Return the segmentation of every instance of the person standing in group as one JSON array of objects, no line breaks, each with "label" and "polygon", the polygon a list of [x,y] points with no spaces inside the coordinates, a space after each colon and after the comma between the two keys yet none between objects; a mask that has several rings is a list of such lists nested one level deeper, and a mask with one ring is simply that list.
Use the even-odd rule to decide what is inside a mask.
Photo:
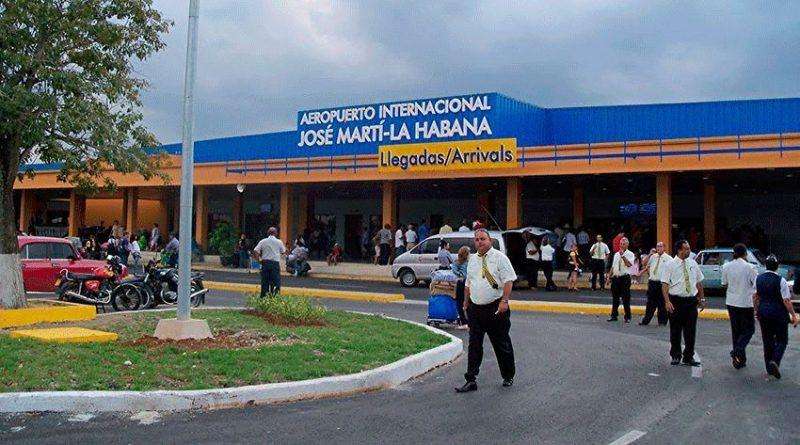
[{"label": "person standing in group", "polygon": [[790,323],[796,328],[798,324],[798,317],[794,310],[791,298],[791,293],[787,281],[777,273],[779,263],[775,255],[769,255],[764,262],[767,270],[756,278],[756,292],[754,296],[754,304],[762,334],[766,372],[777,379],[781,379],[780,366],[782,358],[788,343],[788,324]]},{"label": "person standing in group", "polygon": [[278,230],[274,227],[268,228],[268,236],[260,241],[253,249],[255,257],[261,264],[261,289],[260,294],[261,298],[279,293],[281,285],[280,264],[281,256],[285,255],[286,251],[283,241],[277,238]]},{"label": "person standing in group", "polygon": [[538,288],[539,254],[539,250],[534,241],[533,235],[528,230],[523,233],[523,238],[527,241],[525,249],[526,258],[525,261],[525,270],[529,288]]},{"label": "person standing in group", "polygon": [[128,264],[130,252],[130,234],[126,231],[123,230],[121,235],[118,239],[118,253],[121,259],[122,264],[127,266]]},{"label": "person standing in group", "polygon": [[755,285],[758,274],[754,266],[746,261],[747,249],[744,244],[740,243],[733,246],[733,260],[724,264],[722,268],[721,281],[722,286],[726,288],[726,305],[730,319],[732,338],[732,349],[730,353],[733,367],[738,370],[746,365],[746,348],[755,332],[755,324],[753,298],[756,291]]},{"label": "person standing in group", "polygon": [[421,224],[419,226],[417,232],[418,238],[418,242],[421,242],[428,238],[430,234],[430,230],[425,220],[423,220]]},{"label": "person standing in group", "polygon": [[452,233],[453,231],[452,227],[448,224],[446,223],[440,227],[438,233],[441,234],[445,234]]},{"label": "person standing in group", "polygon": [[624,322],[629,323],[631,319],[630,299],[631,299],[630,289],[631,285],[631,277],[630,272],[635,260],[634,253],[628,249],[629,243],[628,239],[624,237],[620,240],[619,247],[619,251],[614,254],[611,269],[606,284],[610,283],[610,287],[612,295],[612,308],[611,315],[608,322],[618,321],[618,311],[621,301],[624,311]]},{"label": "person standing in group", "polygon": [[[696,331],[698,312],[703,310],[705,306],[704,290],[702,284],[704,276],[699,266],[693,259],[689,258],[690,246],[687,240],[680,240],[675,245],[676,256],[668,263],[661,274],[662,292],[669,315],[671,348],[670,349],[671,364],[675,365],[700,366],[699,362],[694,358]],[[684,348],[681,352],[681,337],[683,337]]]},{"label": "person standing in group", "polygon": [[179,247],[179,241],[175,233],[171,233],[169,236],[169,241],[165,247],[164,246],[164,251],[167,255],[167,265],[171,267],[177,267],[178,263]]},{"label": "person standing in group", "polygon": [[621,240],[626,237],[624,229],[624,227],[621,227],[619,233],[613,238],[612,243],[613,253],[619,252]]},{"label": "person standing in group", "polygon": [[465,282],[467,274],[467,270],[470,254],[470,248],[467,246],[462,246],[458,251],[456,260],[449,265],[451,269],[458,279],[456,283],[456,301],[459,318],[459,323],[456,329],[468,329],[468,321],[464,310],[465,292]]},{"label": "person standing in group", "polygon": [[237,255],[238,261],[238,267],[243,268],[250,269],[250,258],[248,241],[245,233],[241,233],[236,245],[235,250]]},{"label": "person standing in group", "polygon": [[580,227],[580,230],[577,235],[577,241],[579,253],[582,261],[586,262],[589,258],[589,247],[590,238],[588,233],[584,227]]},{"label": "person standing in group", "polygon": [[458,227],[458,232],[468,232],[472,230],[467,226],[467,221],[465,218],[464,221],[463,219],[459,228]]},{"label": "person standing in group", "polygon": [[555,252],[555,248],[550,245],[547,235],[542,237],[539,252],[539,256],[540,260],[539,265],[541,270],[542,270],[546,280],[545,291],[554,291],[558,290],[552,278],[553,274],[553,260]]},{"label": "person standing in group", "polygon": [[138,274],[141,270],[141,247],[134,234],[130,234],[128,246],[129,254],[132,261],[131,267],[133,274]]},{"label": "person standing in group", "polygon": [[647,256],[647,261],[642,273],[648,272],[648,277],[647,300],[645,314],[639,325],[645,326],[649,324],[655,314],[657,315],[658,325],[666,325],[668,320],[668,316],[662,290],[661,275],[667,265],[672,259],[665,251],[665,247],[663,242],[657,242],[655,252]]},{"label": "person standing in group", "polygon": [[396,258],[401,255],[405,252],[406,246],[405,234],[406,228],[403,224],[399,224],[395,232],[394,237],[395,242],[394,245],[394,249],[393,258]]},{"label": "person standing in group", "polygon": [[569,262],[570,258],[570,254],[574,248],[577,248],[577,241],[575,236],[571,229],[567,228],[566,234],[564,236],[563,246],[561,255],[562,261],[559,261],[559,264],[567,267],[568,270],[572,270]]},{"label": "person standing in group", "polygon": [[589,251],[591,260],[591,268],[592,272],[591,283],[591,288],[594,292],[597,288],[596,286],[599,278],[600,289],[605,291],[605,270],[610,252],[608,245],[604,243],[602,235],[596,235],[596,243],[592,245]]},{"label": "person standing in group", "polygon": [[413,224],[409,224],[408,228],[405,233],[406,247],[406,251],[409,251],[415,247],[418,242],[418,237],[417,233]]},{"label": "person standing in group", "polygon": [[439,248],[437,254],[437,260],[439,263],[439,270],[450,270],[453,260],[451,255],[449,243],[445,239],[441,239]]},{"label": "person standing in group", "polygon": [[391,246],[392,235],[391,230],[391,225],[388,223],[386,223],[383,229],[379,230],[376,236],[376,240],[378,244],[380,252],[379,265],[387,265],[389,261]]},{"label": "person standing in group", "polygon": [[569,286],[568,289],[569,291],[578,292],[577,283],[578,277],[582,271],[583,263],[580,257],[578,247],[577,245],[573,245],[573,247],[569,254],[568,259],[569,272],[568,279]]},{"label": "person standing in group", "polygon": [[504,387],[512,386],[515,373],[514,353],[510,335],[510,313],[508,301],[512,290],[513,284],[517,277],[510,261],[506,255],[493,247],[489,233],[484,229],[475,230],[474,240],[477,253],[470,256],[467,268],[464,307],[469,323],[468,365],[465,377],[466,383],[455,390],[460,393],[478,390],[476,380],[483,357],[483,347],[484,335],[488,335],[496,355]]},{"label": "person standing in group", "polygon": [[158,223],[153,223],[153,227],[151,231],[149,246],[151,251],[156,251],[160,242],[160,238],[161,236],[159,227]]}]

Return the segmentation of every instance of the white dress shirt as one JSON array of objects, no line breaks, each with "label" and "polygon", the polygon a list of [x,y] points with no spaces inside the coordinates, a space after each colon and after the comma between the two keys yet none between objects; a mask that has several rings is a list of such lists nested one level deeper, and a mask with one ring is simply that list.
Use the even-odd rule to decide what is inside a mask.
[{"label": "white dress shirt", "polygon": [[407,230],[405,236],[406,234],[406,239],[407,243],[412,243],[412,244],[417,242],[417,235],[415,231],[411,230]]},{"label": "white dress shirt", "polygon": [[502,297],[504,284],[518,279],[508,257],[498,250],[491,247],[486,253],[487,268],[497,284],[497,289],[494,289],[487,279],[483,277],[482,270],[482,266],[483,258],[479,257],[477,253],[470,255],[467,267],[467,276],[464,285],[470,289],[470,300],[474,303],[480,305],[488,304]]},{"label": "white dress shirt", "polygon": [[613,257],[612,264],[611,272],[612,276],[619,277],[630,275],[630,269],[634,266],[635,256],[633,252],[627,249],[622,256],[624,256],[630,264],[630,266],[626,266],[625,262],[622,262],[620,252],[615,253]]},{"label": "white dress shirt", "polygon": [[[526,259],[533,260],[537,259],[538,250],[534,242],[533,241],[529,241],[526,246]],[[534,253],[532,254],[529,252],[533,251]]]},{"label": "white dress shirt", "polygon": [[649,281],[661,281],[661,276],[668,263],[673,259],[667,253],[663,253],[660,255],[656,253],[650,255],[648,262],[648,267]]},{"label": "white dress shirt", "polygon": [[607,244],[603,242],[594,243],[590,249],[592,253],[591,255],[592,259],[605,260],[607,256],[610,252],[610,250]]},{"label": "white dress shirt", "polygon": [[398,229],[395,233],[395,246],[396,248],[405,246],[404,238],[403,233],[401,229]]},{"label": "white dress shirt", "polygon": [[[671,260],[663,271],[661,277],[661,282],[669,285],[669,294],[675,296],[688,298],[696,296],[698,292],[697,287],[697,283],[703,282],[704,276],[698,264],[693,260],[689,258],[682,260],[676,256]],[[688,275],[689,286],[687,294],[686,275]]]},{"label": "white dress shirt", "polygon": [[253,251],[260,255],[261,261],[275,261],[280,262],[281,255],[285,253],[286,249],[282,241],[271,235],[263,239],[254,247]]},{"label": "white dress shirt", "polygon": [[738,258],[723,265],[721,277],[722,286],[727,286],[726,293],[726,305],[743,308],[753,308],[753,301],[752,297],[755,292],[755,283],[757,276],[757,271],[755,267],[742,258]]},{"label": "white dress shirt", "polygon": [[541,261],[545,261],[550,262],[553,260],[553,255],[555,251],[555,250],[550,244],[546,244],[548,245],[541,246],[540,250],[541,256]]}]

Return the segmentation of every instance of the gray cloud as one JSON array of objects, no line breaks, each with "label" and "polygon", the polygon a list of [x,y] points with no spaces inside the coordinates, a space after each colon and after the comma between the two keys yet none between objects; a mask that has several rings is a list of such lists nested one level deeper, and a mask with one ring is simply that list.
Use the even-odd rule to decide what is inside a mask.
[{"label": "gray cloud", "polygon": [[[199,61],[196,100],[196,135],[198,139],[294,129],[296,112],[302,109],[494,90],[547,107],[800,96],[800,29],[797,25],[799,2],[634,2],[575,0],[556,2],[453,1],[419,2],[272,2],[253,0],[201,0]],[[144,95],[146,122],[163,143],[179,141],[188,1],[156,0],[154,4],[176,23],[163,51],[136,68],[152,85]]]}]

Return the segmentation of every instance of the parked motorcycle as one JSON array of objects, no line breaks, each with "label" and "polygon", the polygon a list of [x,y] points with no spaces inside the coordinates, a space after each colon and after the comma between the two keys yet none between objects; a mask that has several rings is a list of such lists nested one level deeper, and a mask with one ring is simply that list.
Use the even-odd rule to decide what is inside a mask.
[{"label": "parked motorcycle", "polygon": [[300,259],[292,260],[286,259],[286,272],[293,275],[298,277],[307,276],[311,269],[310,264],[304,259]]},{"label": "parked motorcycle", "polygon": [[[154,260],[150,260],[145,267],[144,275],[133,277],[122,282],[119,287],[135,287],[141,291],[144,300],[142,306],[146,308],[153,308],[160,304],[176,305],[178,298],[178,270],[171,267],[162,267]],[[191,272],[190,306],[195,307],[205,303],[205,296],[209,290],[203,287],[203,274],[198,272]]]},{"label": "parked motorcycle", "polygon": [[96,268],[89,274],[77,274],[65,269],[61,270],[55,284],[55,294],[58,300],[88,303],[98,305],[104,305],[111,304],[115,311],[128,310],[135,310],[139,309],[143,300],[142,292],[137,288],[119,288],[124,271],[124,267],[117,256],[107,256],[106,261],[106,266]]}]

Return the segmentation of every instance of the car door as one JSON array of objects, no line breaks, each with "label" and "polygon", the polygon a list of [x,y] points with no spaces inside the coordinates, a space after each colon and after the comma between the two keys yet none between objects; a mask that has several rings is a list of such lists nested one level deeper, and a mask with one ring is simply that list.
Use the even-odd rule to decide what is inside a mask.
[{"label": "car door", "polygon": [[48,245],[50,262],[51,268],[47,283],[50,291],[54,290],[54,284],[61,270],[66,269],[70,270],[72,272],[82,273],[83,271],[76,270],[72,267],[72,261],[77,257],[70,242],[65,242],[61,243],[57,242],[50,242]]},{"label": "car door", "polygon": [[414,249],[417,253],[416,257],[418,266],[415,272],[420,279],[426,279],[430,277],[431,273],[439,267],[437,256],[440,240],[439,238],[429,238]]},{"label": "car door", "polygon": [[46,292],[53,289],[47,284],[50,276],[52,267],[49,258],[48,243],[42,242],[32,242],[24,245],[21,252],[22,257],[21,262],[21,266],[23,274],[23,280],[26,291],[33,292]]}]

